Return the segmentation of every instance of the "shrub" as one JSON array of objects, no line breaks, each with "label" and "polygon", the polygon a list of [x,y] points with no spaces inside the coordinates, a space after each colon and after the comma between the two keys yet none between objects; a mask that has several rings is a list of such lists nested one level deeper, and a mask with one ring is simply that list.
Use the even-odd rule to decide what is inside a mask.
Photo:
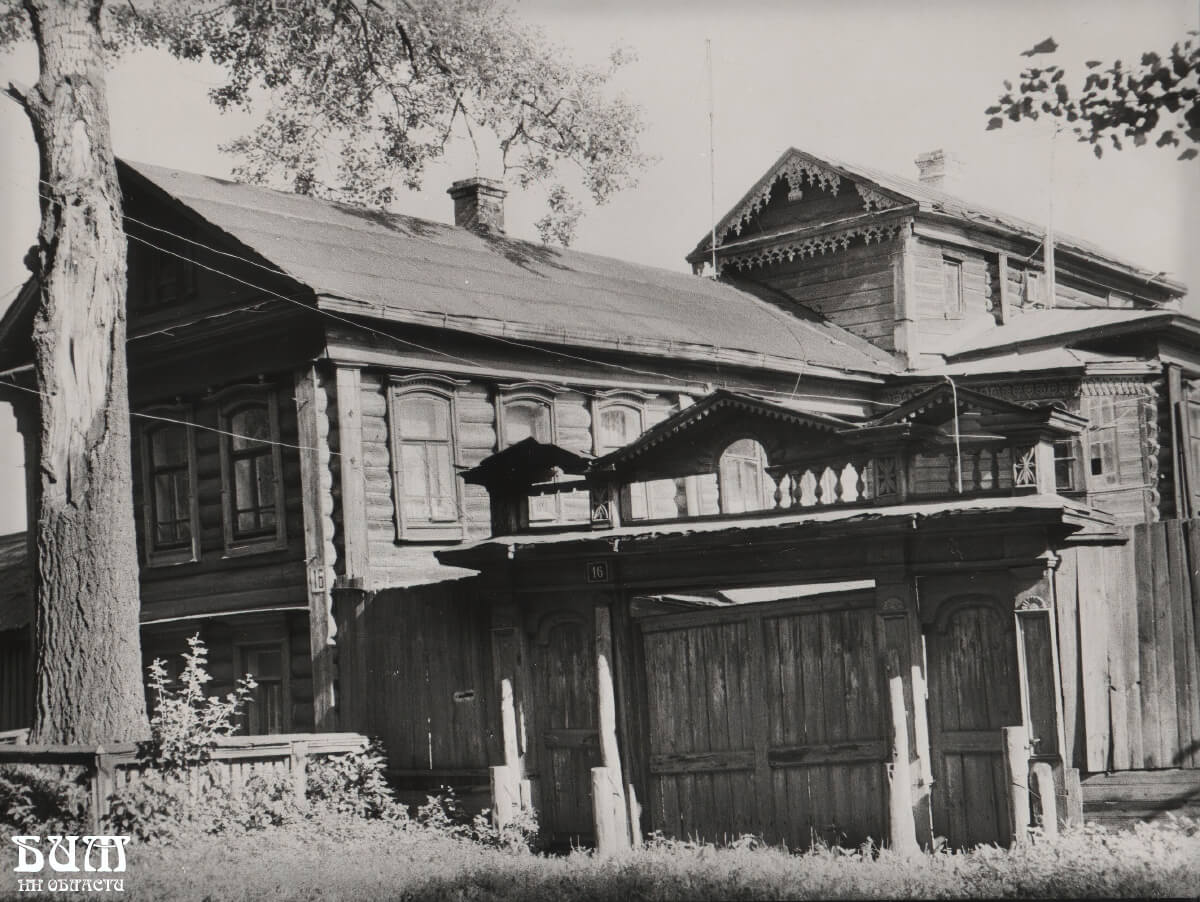
[{"label": "shrub", "polygon": [[154,702],[150,723],[152,739],[142,750],[147,764],[163,771],[187,768],[206,763],[218,737],[235,735],[239,727],[238,721],[241,711],[257,684],[250,674],[238,679],[235,690],[223,697],[205,695],[205,685],[212,680],[207,670],[207,650],[198,633],[188,639],[189,650],[183,654],[184,666],[177,681],[170,680],[164,660],[156,658],[149,668],[149,685]]},{"label": "shrub", "polygon": [[90,794],[82,773],[73,774],[65,768],[17,764],[0,766],[0,824],[9,834],[43,835],[80,833],[88,822],[90,807]]},{"label": "shrub", "polygon": [[381,819],[400,822],[408,819],[405,807],[397,803],[385,777],[386,760],[379,742],[374,739],[364,752],[326,756],[309,760],[307,774],[307,798],[309,802],[335,813],[370,819]]}]

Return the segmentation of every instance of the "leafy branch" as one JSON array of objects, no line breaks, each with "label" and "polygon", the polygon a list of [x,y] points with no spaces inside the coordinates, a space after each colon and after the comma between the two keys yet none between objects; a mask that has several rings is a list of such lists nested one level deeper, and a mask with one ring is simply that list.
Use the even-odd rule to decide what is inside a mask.
[{"label": "leafy branch", "polygon": [[[1059,65],[1031,66],[1022,72],[1015,88],[1011,81],[1004,81],[1005,93],[984,112],[989,116],[988,129],[999,129],[1007,123],[1046,116],[1058,120],[1082,142],[1092,144],[1096,157],[1101,157],[1107,144],[1120,151],[1127,140],[1140,147],[1153,140],[1155,147],[1179,147],[1185,142],[1200,146],[1200,32],[1192,31],[1166,53],[1145,52],[1137,65],[1128,66],[1119,60],[1107,67],[1099,60],[1089,60],[1082,84],[1076,84]],[[1051,37],[1023,54],[1029,56],[1052,54],[1058,47]],[[1196,147],[1185,147],[1177,158],[1187,161],[1200,155]]]}]

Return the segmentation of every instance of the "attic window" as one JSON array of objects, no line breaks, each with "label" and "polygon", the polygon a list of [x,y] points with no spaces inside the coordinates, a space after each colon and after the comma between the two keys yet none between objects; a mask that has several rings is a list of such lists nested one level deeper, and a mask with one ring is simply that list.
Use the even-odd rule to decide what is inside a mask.
[{"label": "attic window", "polygon": [[964,309],[962,261],[944,256],[942,265],[944,282],[943,305],[943,311],[945,319],[957,319],[962,317]]},{"label": "attic window", "polygon": [[1043,303],[1042,292],[1042,282],[1040,273],[1030,271],[1026,273],[1024,303],[1031,305]]}]

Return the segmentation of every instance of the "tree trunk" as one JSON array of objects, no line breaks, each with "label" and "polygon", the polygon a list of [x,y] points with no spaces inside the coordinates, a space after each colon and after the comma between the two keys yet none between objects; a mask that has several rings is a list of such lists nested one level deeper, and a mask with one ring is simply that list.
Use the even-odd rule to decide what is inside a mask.
[{"label": "tree trunk", "polygon": [[149,734],[141,675],[138,578],[132,499],[125,338],[125,243],[106,98],[105,59],[99,24],[104,0],[25,0],[39,54],[39,82],[24,99],[39,151],[42,220],[34,265],[40,279],[41,299],[34,326],[35,366],[41,401],[36,589],[36,701],[32,740],[38,742],[92,744],[145,738]]}]

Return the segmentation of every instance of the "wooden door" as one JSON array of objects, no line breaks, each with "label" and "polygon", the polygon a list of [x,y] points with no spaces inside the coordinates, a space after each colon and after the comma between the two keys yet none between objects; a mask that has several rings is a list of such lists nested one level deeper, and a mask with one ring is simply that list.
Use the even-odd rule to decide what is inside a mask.
[{"label": "wooden door", "polygon": [[944,602],[938,617],[926,632],[928,667],[928,710],[933,777],[932,804],[934,833],[945,837],[952,847],[966,847],[994,842],[1007,845],[1010,838],[1007,789],[1001,728],[1022,722],[1014,617],[991,599],[979,596]]},{"label": "wooden door", "polygon": [[751,833],[799,849],[817,840],[854,846],[869,837],[885,838],[887,789],[884,763],[888,753],[885,689],[880,678],[873,593],[853,598],[813,598],[741,605],[721,610],[647,617],[641,623],[648,725],[648,807],[652,828],[671,836],[723,842]]},{"label": "wooden door", "polygon": [[591,768],[601,764],[597,718],[597,687],[592,619],[579,612],[549,614],[541,623],[529,649],[534,715],[537,733],[536,792],[535,804],[543,837],[552,842],[591,842],[593,831],[591,791]]}]

